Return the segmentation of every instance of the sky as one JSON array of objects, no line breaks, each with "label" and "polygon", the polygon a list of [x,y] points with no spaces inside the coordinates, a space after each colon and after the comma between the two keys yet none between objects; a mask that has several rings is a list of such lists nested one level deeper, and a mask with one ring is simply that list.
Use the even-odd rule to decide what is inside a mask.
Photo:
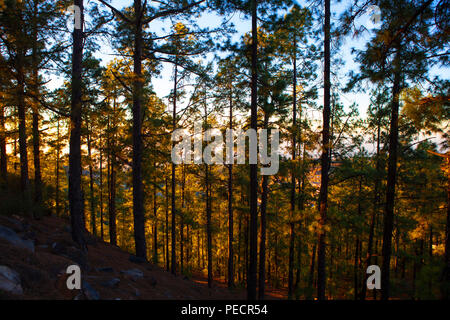
[{"label": "sky", "polygon": [[[336,51],[336,56],[344,61],[344,65],[337,68],[332,67],[332,72],[337,73],[336,77],[331,78],[338,80],[337,86],[342,87],[345,85],[346,79],[345,75],[351,70],[358,71],[358,64],[355,62],[351,52],[352,47],[359,49],[363,49],[371,36],[371,27],[378,27],[369,21],[370,15],[368,14],[356,21],[357,26],[361,24],[370,29],[358,39],[347,37]],[[366,92],[357,92],[345,93],[339,92],[340,101],[347,109],[353,102],[357,104],[360,115],[364,118],[369,105],[370,93],[370,88],[368,87]],[[170,92],[173,86],[171,80],[173,68],[170,64],[164,63],[160,76],[152,78],[153,89],[160,98],[166,97]],[[251,31],[251,21],[241,13],[235,13],[232,17],[228,17],[234,24],[237,32],[232,37],[232,41],[240,41],[243,34]],[[100,45],[100,50],[94,55],[102,60],[102,64],[105,65],[114,58],[114,51],[105,41]],[[221,18],[214,14],[203,14],[198,22],[201,27],[208,27],[212,28],[219,25]],[[343,10],[348,6],[349,0],[345,0],[337,3],[333,0],[331,10],[333,14],[331,22],[338,24],[338,18]],[[169,30],[171,25],[171,20],[156,20],[150,24],[151,30],[160,33],[164,30]],[[313,119],[316,125],[320,126],[322,116],[320,110],[310,110],[308,116]],[[132,5],[133,0],[112,0],[111,4],[118,9]],[[431,72],[445,77],[448,75],[448,70],[441,70],[436,69]],[[316,103],[320,106],[323,100],[323,89],[321,89]],[[61,84],[61,79],[54,78],[50,87],[55,87]],[[322,69],[318,67],[317,72],[319,72],[318,79],[322,78]],[[316,23],[315,28],[322,29],[321,23]],[[305,0],[299,0],[299,5],[305,5]]]}]

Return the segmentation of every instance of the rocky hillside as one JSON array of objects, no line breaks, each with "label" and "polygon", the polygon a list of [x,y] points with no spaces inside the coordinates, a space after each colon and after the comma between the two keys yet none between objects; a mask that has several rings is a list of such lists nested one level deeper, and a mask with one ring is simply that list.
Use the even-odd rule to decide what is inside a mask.
[{"label": "rocky hillside", "polygon": [[[245,299],[245,292],[241,289],[228,290],[222,283],[218,282],[210,289],[205,285],[204,279],[198,278],[189,279],[183,276],[174,276],[159,267],[140,260],[119,248],[91,237],[88,240],[88,253],[86,254],[77,248],[70,235],[70,228],[65,220],[53,217],[46,217],[38,221],[15,216],[0,216],[0,299],[119,299],[123,300],[152,299]],[[66,284],[67,276],[66,272],[68,265],[78,264],[82,270],[82,290],[68,290]],[[272,298],[279,298],[271,292]]]}]

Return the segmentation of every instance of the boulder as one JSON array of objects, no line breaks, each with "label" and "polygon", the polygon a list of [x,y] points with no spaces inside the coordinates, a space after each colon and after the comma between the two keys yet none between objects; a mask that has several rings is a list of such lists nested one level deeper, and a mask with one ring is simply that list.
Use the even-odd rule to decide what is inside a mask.
[{"label": "boulder", "polygon": [[119,272],[125,275],[125,276],[129,276],[132,280],[136,281],[136,280],[141,279],[144,277],[144,273],[141,270],[137,269],[131,269],[127,270],[123,270]]},{"label": "boulder", "polygon": [[16,232],[15,232],[11,229],[0,225],[0,238],[5,240],[9,242],[13,245],[17,247],[26,249],[32,252],[33,253],[35,252],[35,248],[34,243],[32,240],[25,240],[18,236]]},{"label": "boulder", "polygon": [[100,296],[99,294],[88,282],[84,281],[82,283],[82,290],[84,295],[87,300],[100,300]]},{"label": "boulder", "polygon": [[147,260],[145,258],[139,257],[132,255],[129,256],[129,261],[134,263],[141,264],[147,262]]},{"label": "boulder", "polygon": [[116,278],[114,278],[105,282],[101,283],[101,285],[105,287],[112,288],[117,287],[120,282],[120,279]]},{"label": "boulder", "polygon": [[12,294],[18,295],[22,295],[23,291],[19,274],[15,271],[6,266],[0,266],[0,290],[2,290]]}]

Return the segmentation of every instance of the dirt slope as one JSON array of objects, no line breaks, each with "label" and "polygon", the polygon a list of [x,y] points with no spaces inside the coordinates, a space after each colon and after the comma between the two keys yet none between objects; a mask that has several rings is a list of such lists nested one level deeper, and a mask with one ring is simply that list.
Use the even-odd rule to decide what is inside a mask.
[{"label": "dirt slope", "polygon": [[[0,290],[0,299],[86,299],[95,296],[96,292],[101,299],[119,299],[123,300],[158,299],[245,299],[245,290],[239,289],[228,290],[223,283],[216,281],[213,288],[209,289],[202,278],[197,276],[190,280],[183,276],[174,276],[157,266],[147,263],[136,263],[130,261],[130,254],[98,239],[90,238],[87,256],[77,249],[71,239],[67,222],[63,219],[52,217],[46,217],[39,221],[21,218],[16,216],[10,217],[0,216],[0,225],[7,227],[15,231],[21,238],[34,240],[35,252],[15,246],[0,238],[0,264],[8,267],[19,274],[24,295],[15,295]],[[88,283],[93,290],[68,290],[66,284],[67,276],[66,272],[67,266],[77,264],[83,267],[82,280]],[[268,298],[277,299],[284,297],[279,292],[269,291]],[[135,270],[137,275],[122,273],[128,270]]]}]

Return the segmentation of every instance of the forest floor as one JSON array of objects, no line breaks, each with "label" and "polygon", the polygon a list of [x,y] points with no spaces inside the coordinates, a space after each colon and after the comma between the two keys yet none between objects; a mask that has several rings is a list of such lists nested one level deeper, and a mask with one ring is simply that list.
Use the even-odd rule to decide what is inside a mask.
[{"label": "forest floor", "polygon": [[[216,300],[227,299],[239,300],[246,298],[246,291],[242,288],[228,289],[224,280],[215,280],[212,288],[208,288],[206,279],[200,274],[196,274],[190,279],[182,275],[175,276],[158,266],[145,262],[132,262],[129,253],[117,247],[104,242],[97,238],[89,237],[87,256],[78,250],[71,238],[70,229],[66,220],[54,217],[45,217],[38,221],[16,216],[9,217],[0,215],[0,226],[6,227],[16,232],[19,237],[34,241],[34,253],[26,249],[14,245],[0,237],[0,266],[6,266],[19,274],[23,294],[16,295],[0,290],[0,299],[68,299],[145,300],[159,299],[163,300],[178,299],[185,300],[212,299]],[[84,290],[68,290],[66,283],[68,275],[66,272],[68,265],[79,264],[82,268],[81,274]],[[267,299],[286,299],[286,294],[283,290],[267,288]]]}]

